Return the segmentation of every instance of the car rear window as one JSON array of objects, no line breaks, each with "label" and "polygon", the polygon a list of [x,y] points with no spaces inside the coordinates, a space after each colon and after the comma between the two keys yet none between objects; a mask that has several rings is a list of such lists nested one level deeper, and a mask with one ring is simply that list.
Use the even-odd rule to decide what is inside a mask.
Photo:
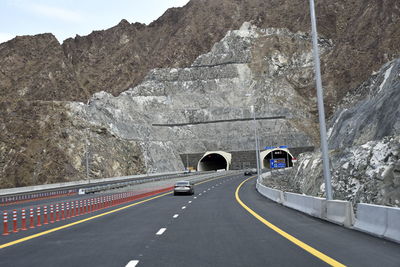
[{"label": "car rear window", "polygon": [[175,184],[178,186],[186,186],[190,184],[187,182],[179,182]]}]

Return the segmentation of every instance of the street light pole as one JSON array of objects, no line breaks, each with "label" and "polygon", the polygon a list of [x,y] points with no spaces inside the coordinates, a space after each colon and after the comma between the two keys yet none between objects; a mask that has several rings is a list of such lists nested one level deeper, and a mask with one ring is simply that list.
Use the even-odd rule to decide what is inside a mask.
[{"label": "street light pole", "polygon": [[259,164],[260,166],[259,153],[259,144],[258,139],[257,126],[256,121],[255,106],[253,105],[252,104],[251,108],[253,112],[254,129],[255,137],[255,141],[256,159],[257,175],[257,179],[259,179],[260,175],[260,171]]},{"label": "street light pole", "polygon": [[323,169],[325,184],[326,200],[332,200],[331,176],[330,171],[329,164],[328,149],[326,129],[325,120],[325,115],[323,99],[323,93],[321,75],[319,54],[317,38],[317,33],[316,18],[315,13],[314,0],[310,0],[310,8],[312,31],[313,53],[315,69],[316,81],[317,90],[318,108],[319,117],[320,133],[321,146],[323,162]]}]

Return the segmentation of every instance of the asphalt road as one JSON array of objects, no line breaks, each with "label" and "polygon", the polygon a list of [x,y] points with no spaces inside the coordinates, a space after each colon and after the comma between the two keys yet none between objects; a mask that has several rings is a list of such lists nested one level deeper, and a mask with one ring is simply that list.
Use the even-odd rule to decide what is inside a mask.
[{"label": "asphalt road", "polygon": [[[328,266],[327,262],[352,266],[400,266],[400,245],[351,230],[311,217],[269,201],[255,191],[255,179],[251,179],[243,184],[237,194],[242,202],[261,217],[303,242],[298,245],[290,241],[267,226],[243,208],[235,197],[235,192],[240,184],[247,178],[242,175],[235,175],[198,184],[195,188],[196,192],[195,196],[174,196],[167,194],[134,204],[127,204],[64,222],[66,227],[43,235],[43,231],[62,225],[53,225],[0,238],[0,266],[183,266]],[[306,252],[304,243],[314,249],[312,253]],[[28,240],[20,240],[33,234],[40,234]],[[7,243],[18,238],[15,244]],[[78,223],[71,226],[71,222]]]}]

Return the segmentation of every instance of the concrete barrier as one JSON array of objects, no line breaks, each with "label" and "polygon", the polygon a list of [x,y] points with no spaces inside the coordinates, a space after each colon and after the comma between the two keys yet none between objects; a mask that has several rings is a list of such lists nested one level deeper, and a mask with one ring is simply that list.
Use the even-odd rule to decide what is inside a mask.
[{"label": "concrete barrier", "polygon": [[387,210],[387,228],[384,234],[384,237],[390,240],[395,241],[400,243],[400,208],[396,208],[388,207]]},{"label": "concrete barrier", "polygon": [[383,237],[396,242],[400,242],[400,208],[389,207],[371,204],[359,203],[357,205],[357,209],[356,220],[353,228],[376,236]]},{"label": "concrete barrier", "polygon": [[315,197],[282,191],[266,187],[260,183],[256,183],[257,192],[268,198],[283,205],[310,215],[316,217],[350,228],[400,243],[400,208],[361,203],[357,204],[357,212],[355,217],[354,214],[352,203],[347,201],[337,200],[331,200],[327,201],[323,198]]},{"label": "concrete barrier", "polygon": [[256,187],[259,193],[268,198],[276,202],[281,203],[282,203],[283,199],[283,192],[279,190],[275,189],[269,188],[259,183],[257,183]]},{"label": "concrete barrier", "polygon": [[326,203],[326,219],[331,222],[350,228],[353,225],[354,221],[354,215],[352,203],[347,201],[337,200],[328,200]]},{"label": "concrete barrier", "polygon": [[356,220],[354,225],[354,229],[355,229],[381,237],[382,237],[386,230],[387,218],[387,209],[381,206],[369,204],[359,203],[357,205],[357,209]]},{"label": "concrete barrier", "polygon": [[325,199],[321,198],[315,197],[299,194],[287,192],[283,192],[284,196],[283,205],[297,210],[318,218],[324,218],[326,215],[326,210]]}]

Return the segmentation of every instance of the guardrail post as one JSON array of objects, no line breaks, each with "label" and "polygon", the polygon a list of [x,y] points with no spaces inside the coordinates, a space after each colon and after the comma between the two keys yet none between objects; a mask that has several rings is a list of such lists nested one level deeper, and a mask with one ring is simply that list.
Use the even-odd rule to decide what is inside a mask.
[{"label": "guardrail post", "polygon": [[87,212],[87,201],[86,199],[82,202],[84,202],[83,206],[84,205],[83,211],[84,209],[84,214],[88,213]]},{"label": "guardrail post", "polygon": [[48,220],[48,213],[47,206],[44,206],[44,212],[43,210],[44,216],[44,223],[42,224],[48,224],[49,223]]},{"label": "guardrail post", "polygon": [[54,223],[54,207],[52,203],[50,206],[50,223]]},{"label": "guardrail post", "polygon": [[7,211],[3,211],[3,234],[1,235],[9,235],[8,226],[8,216]]},{"label": "guardrail post", "polygon": [[23,230],[23,231],[27,230],[26,223],[26,210],[24,209],[22,209],[21,214],[22,221],[21,226],[21,230]]},{"label": "guardrail post", "polygon": [[38,228],[40,226],[42,226],[41,221],[41,208],[39,207],[37,207],[37,224]]}]

